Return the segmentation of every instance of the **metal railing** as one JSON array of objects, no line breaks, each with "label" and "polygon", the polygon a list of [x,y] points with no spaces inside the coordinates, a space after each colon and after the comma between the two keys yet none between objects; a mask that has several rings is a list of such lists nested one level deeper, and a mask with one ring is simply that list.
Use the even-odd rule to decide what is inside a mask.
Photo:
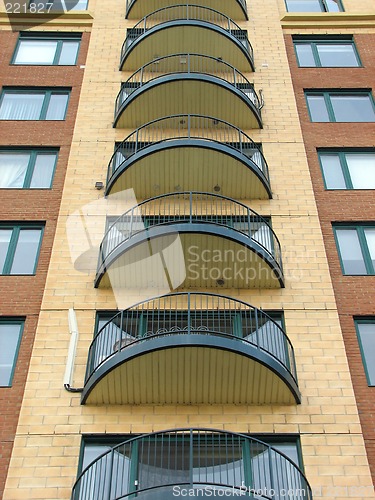
[{"label": "metal railing", "polygon": [[281,272],[282,269],[281,247],[277,237],[267,220],[245,205],[230,198],[209,193],[191,191],[165,194],[145,200],[122,215],[111,225],[105,234],[99,249],[99,268],[104,264],[112,252],[122,244],[130,240],[137,234],[144,231],[146,236],[149,229],[156,226],[179,224],[210,224],[229,228],[235,233],[239,233],[258,245],[276,262]]},{"label": "metal railing", "polygon": [[253,50],[248,38],[247,31],[242,29],[230,18],[214,9],[197,5],[181,4],[165,7],[157,10],[147,15],[132,28],[127,30],[127,35],[121,50],[121,65],[126,55],[126,53],[137,38],[154,27],[168,22],[185,20],[206,22],[221,28],[239,40],[253,61]]},{"label": "metal railing", "polygon": [[183,73],[188,74],[203,74],[213,76],[230,84],[243,92],[256,108],[260,112],[260,102],[252,83],[240,72],[236,68],[220,59],[199,54],[192,54],[180,53],[158,58],[140,68],[134,73],[129,78],[122,86],[120,91],[116,99],[115,112],[115,117],[124,103],[134,91],[154,80],[161,77]]},{"label": "metal railing", "polygon": [[[118,500],[128,498],[167,500],[172,499],[181,488],[195,489],[190,496],[213,496],[216,492],[220,496],[242,496],[260,499],[279,500],[287,498],[291,500],[312,500],[312,491],[307,479],[297,465],[284,454],[272,446],[252,436],[211,429],[190,429],[169,430],[128,439],[107,451],[90,463],[78,478],[73,488],[71,500]],[[210,490],[212,494],[203,493]]]},{"label": "metal railing", "polygon": [[172,335],[196,335],[213,336],[232,339],[233,341],[248,344],[269,355],[291,374],[297,384],[297,378],[295,360],[293,347],[281,325],[281,321],[277,321],[264,312],[244,302],[220,295],[194,292],[182,292],[147,300],[117,313],[97,332],[89,349],[85,383],[102,364],[125,349],[135,344],[157,338],[168,337]]},{"label": "metal railing", "polygon": [[[130,10],[137,1],[140,1],[138,0],[126,0],[126,18]],[[239,3],[244,11],[245,12],[247,12],[246,0],[234,0]],[[146,1],[147,3],[147,0]]]},{"label": "metal railing", "polygon": [[108,166],[107,183],[115,172],[131,157],[146,148],[159,143],[177,140],[195,140],[210,141],[222,144],[234,149],[249,158],[263,174],[269,183],[268,165],[260,149],[247,134],[237,127],[226,122],[213,117],[191,114],[184,114],[165,117],[152,121],[134,130],[117,148],[110,161]]}]

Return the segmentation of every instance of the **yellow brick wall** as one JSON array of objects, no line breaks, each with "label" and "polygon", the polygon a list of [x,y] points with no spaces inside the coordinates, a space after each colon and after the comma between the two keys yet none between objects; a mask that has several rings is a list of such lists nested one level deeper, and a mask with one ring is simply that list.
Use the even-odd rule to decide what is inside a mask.
[{"label": "yellow brick wall", "polygon": [[[248,29],[255,56],[256,72],[248,75],[257,90],[263,89],[265,104],[262,112],[264,129],[245,131],[257,142],[261,142],[270,170],[273,200],[244,202],[263,215],[272,215],[272,225],[282,245],[286,287],[278,290],[224,290],[225,294],[265,309],[284,310],[287,334],[294,345],[302,404],[297,406],[224,406],[220,405],[174,406],[121,406],[93,407],[80,405],[80,395],[67,393],[62,386],[69,344],[68,308],[76,309],[80,336],[75,363],[74,386],[83,385],[88,349],[92,340],[96,310],[116,309],[116,302],[111,291],[93,289],[94,272],[84,273],[75,270],[71,262],[66,227],[67,217],[86,204],[102,200],[103,191],[95,191],[95,181],[105,181],[107,165],[113,151],[114,142],[122,140],[130,131],[112,128],[115,97],[127,75],[118,70],[120,51],[127,28],[136,23],[125,21],[125,1],[108,0],[104,2],[90,0],[90,11],[93,15],[92,34],[56,236],[13,454],[3,500],[32,499],[69,499],[77,471],[82,434],[141,433],[188,426],[207,427],[245,433],[300,433],[306,474],[317,498],[340,500],[359,492],[356,498],[367,500],[375,498],[371,488],[371,481],[321,234],[283,42],[280,20],[285,10],[283,0],[253,0],[248,2],[249,23],[239,22]],[[366,12],[372,7],[372,0],[363,0],[360,7],[353,0],[344,0],[348,10]],[[158,290],[147,291],[133,290],[128,295],[129,304],[157,294]],[[103,235],[104,222],[97,226],[97,239]]]}]

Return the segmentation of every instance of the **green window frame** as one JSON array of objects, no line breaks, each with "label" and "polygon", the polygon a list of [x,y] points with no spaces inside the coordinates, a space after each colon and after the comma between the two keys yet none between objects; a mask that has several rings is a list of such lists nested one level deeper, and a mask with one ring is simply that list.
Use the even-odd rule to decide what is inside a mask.
[{"label": "green window frame", "polygon": [[[102,454],[114,447],[129,439],[142,436],[132,435],[100,436],[91,435],[89,436],[82,436],[77,477],[81,474],[86,467]],[[252,437],[272,446],[277,450],[283,453],[304,473],[304,468],[301,445],[299,436],[290,434],[280,435],[266,435],[268,434],[257,435],[253,434]],[[251,452],[245,441],[242,451],[241,461],[243,461],[244,473],[246,478],[245,483],[247,487],[252,487],[251,480],[252,468],[257,469],[257,461],[259,470],[254,470],[256,478],[264,466],[261,457],[255,456],[251,457]],[[129,459],[128,472],[123,475],[129,480],[129,492],[136,491],[131,489],[138,477],[138,462],[137,457],[139,452],[137,440],[133,441],[131,456],[136,457],[136,461]],[[201,441],[202,450],[204,451],[207,441]],[[181,440],[190,438],[188,434],[185,436],[181,435]],[[166,453],[169,447],[165,445],[164,448]],[[93,476],[92,483],[95,483],[95,476]],[[103,474],[103,471],[99,470],[96,472]],[[130,498],[134,498],[131,494]],[[230,446],[228,451],[231,451]],[[269,459],[267,456],[267,463]]]},{"label": "green window frame", "polygon": [[344,11],[343,5],[341,0],[285,0],[287,12],[339,12]]},{"label": "green window frame", "polygon": [[351,148],[346,149],[319,149],[317,150],[324,183],[325,189],[332,190],[375,189],[375,148]]},{"label": "green window frame", "polygon": [[67,66],[76,65],[81,41],[81,34],[77,34],[73,33],[69,34],[59,33],[55,34],[45,33],[20,33],[12,59],[11,64],[16,65],[65,65]]},{"label": "green window frame", "polygon": [[11,318],[1,317],[0,320],[0,387],[12,387],[13,379],[24,327],[24,318]]},{"label": "green window frame", "polygon": [[310,38],[299,36],[294,36],[293,39],[295,53],[299,67],[361,67],[362,65],[352,36],[335,38],[329,36],[325,37]]},{"label": "green window frame", "polygon": [[359,345],[364,369],[366,376],[368,386],[375,387],[375,317],[369,317],[367,318],[354,318],[354,321]]},{"label": "green window frame", "polygon": [[0,148],[0,188],[5,189],[51,189],[57,164],[59,148]]},{"label": "green window frame", "polygon": [[71,88],[25,88],[21,87],[15,88],[6,88],[2,89],[0,100],[0,120],[14,120],[19,121],[23,120],[44,121],[60,121],[65,120],[68,107]]},{"label": "green window frame", "polygon": [[375,275],[375,223],[364,223],[355,225],[345,224],[337,224],[333,225],[334,234],[342,271],[344,275]]},{"label": "green window frame", "polygon": [[0,275],[35,275],[37,267],[44,230],[44,225],[40,224],[27,224],[15,225],[0,223]]},{"label": "green window frame", "polygon": [[305,97],[311,122],[334,122],[338,123],[353,122],[364,122],[370,123],[375,122],[375,103],[371,91],[367,90],[351,90],[309,90],[305,91]]}]

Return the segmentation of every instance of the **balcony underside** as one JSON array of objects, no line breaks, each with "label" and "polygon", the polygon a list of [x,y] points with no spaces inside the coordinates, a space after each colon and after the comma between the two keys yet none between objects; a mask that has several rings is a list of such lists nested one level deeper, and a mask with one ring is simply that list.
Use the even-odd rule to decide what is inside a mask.
[{"label": "balcony underside", "polygon": [[214,192],[236,199],[267,199],[271,197],[270,185],[267,178],[256,164],[249,158],[239,151],[224,144],[206,140],[186,140],[178,140],[164,141],[145,148],[133,155],[117,169],[111,178],[107,186],[106,194],[114,194],[133,187],[137,199],[144,199],[164,193],[179,191],[191,191],[195,189],[204,192]]},{"label": "balcony underside", "polygon": [[[240,0],[201,0],[199,3],[200,6],[214,9],[235,20],[245,20],[248,18],[245,10]],[[127,16],[128,19],[140,19],[150,13],[162,8],[175,5],[177,0],[135,0],[133,1],[129,0],[130,7]]]},{"label": "balcony underside", "polygon": [[296,383],[285,368],[271,356],[248,343],[235,339],[220,338],[212,335],[185,334],[145,340],[123,349],[104,362],[94,373],[86,384],[82,397],[82,403],[93,404],[279,404],[291,405],[300,402],[300,394]]},{"label": "balcony underside", "polygon": [[105,260],[104,264],[99,268],[95,283],[96,287],[118,290],[126,288],[160,288],[170,290],[185,288],[241,288],[245,289],[260,288],[279,288],[284,286],[283,276],[275,259],[258,243],[244,234],[227,227],[214,224],[200,223],[177,223],[155,226],[140,232],[118,246]]},{"label": "balcony underside", "polygon": [[117,128],[135,128],[164,116],[182,114],[198,114],[215,117],[220,120],[226,121],[244,130],[256,128],[261,128],[261,122],[260,113],[254,104],[243,92],[224,80],[209,75],[183,74],[162,76],[151,81],[134,91],[123,103],[116,114],[114,125]]},{"label": "balcony underside", "polygon": [[139,37],[133,42],[122,60],[120,69],[135,70],[158,58],[170,55],[172,47],[174,53],[201,53],[204,46],[204,54],[216,58],[220,58],[240,71],[248,72],[253,70],[253,62],[250,55],[244,45],[235,37],[228,32],[214,25],[200,21],[183,21],[173,21],[154,27]]}]

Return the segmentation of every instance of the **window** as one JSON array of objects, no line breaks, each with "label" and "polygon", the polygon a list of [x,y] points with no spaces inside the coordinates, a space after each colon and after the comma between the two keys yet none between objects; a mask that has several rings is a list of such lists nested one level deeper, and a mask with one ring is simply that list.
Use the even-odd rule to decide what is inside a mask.
[{"label": "window", "polygon": [[[298,436],[255,436],[249,440],[240,435],[202,431],[191,433],[191,442],[189,432],[184,433],[171,431],[142,437],[128,436],[84,437],[82,443],[79,473],[92,464],[87,474],[84,473],[76,487],[73,498],[83,500],[102,497],[100,493],[107,486],[110,491],[108,497],[112,499],[128,497],[137,488],[142,498],[156,500],[172,498],[173,485],[183,484],[197,487],[205,485],[235,488],[238,493],[240,485],[257,490],[269,491],[272,483],[277,492],[274,498],[281,498],[278,491],[283,489],[295,491],[293,500],[302,500],[308,498],[306,483],[289,461],[271,449],[267,445],[284,454],[302,471],[303,467]],[[99,457],[113,449],[113,454]],[[204,496],[201,492],[195,496]],[[277,481],[272,480],[277,476]]]},{"label": "window", "polygon": [[344,11],[340,0],[286,0],[286,4],[288,12],[335,12]]},{"label": "window", "polygon": [[310,91],[306,93],[306,98],[311,120],[313,122],[375,122],[375,109],[372,95],[366,91],[334,91],[330,92],[326,91]]},{"label": "window", "polygon": [[20,343],[23,330],[24,320],[8,319],[0,318],[0,387],[7,387],[11,386]]},{"label": "window", "polygon": [[78,51],[80,43],[80,36],[62,36],[55,37],[47,35],[25,34],[21,33],[13,59],[13,64],[26,65],[76,65]]},{"label": "window", "polygon": [[342,270],[345,275],[375,275],[375,225],[367,225],[363,224],[355,226],[338,225],[334,227],[339,254],[341,260]]},{"label": "window", "polygon": [[65,118],[69,95],[69,90],[31,90],[5,89],[2,93],[0,101],[0,120],[64,120]]},{"label": "window", "polygon": [[34,274],[36,269],[43,230],[41,226],[31,225],[13,226],[12,225],[0,225],[0,274],[5,275],[13,275],[17,274],[24,275],[30,275]]},{"label": "window", "polygon": [[63,3],[59,0],[29,0],[29,8],[30,12],[45,13],[61,12],[63,10],[64,12],[68,11],[77,10],[87,10],[88,0],[67,0]]},{"label": "window", "polygon": [[297,56],[298,65],[301,67],[356,67],[360,66],[360,61],[354,43],[351,39],[342,39],[340,40],[327,38],[319,40],[308,40],[304,38],[294,37],[294,45]]},{"label": "window", "polygon": [[326,189],[375,189],[375,150],[339,151],[321,151],[318,152]]},{"label": "window", "polygon": [[57,159],[57,150],[37,149],[27,150],[20,149],[18,150],[0,150],[0,188],[26,189],[47,188],[51,187]]},{"label": "window", "polygon": [[364,367],[369,387],[370,386],[375,386],[375,317],[369,319],[356,319],[355,322],[356,329]]}]

